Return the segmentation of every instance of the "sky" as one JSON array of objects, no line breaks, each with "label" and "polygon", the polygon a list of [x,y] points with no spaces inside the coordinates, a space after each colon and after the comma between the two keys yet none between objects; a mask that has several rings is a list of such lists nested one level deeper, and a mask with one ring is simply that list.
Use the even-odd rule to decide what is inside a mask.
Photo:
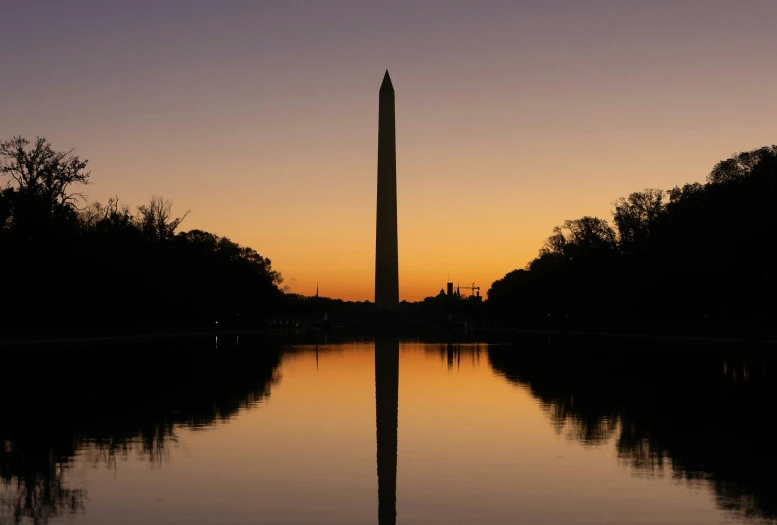
[{"label": "sky", "polygon": [[44,1],[4,4],[0,34],[0,141],[18,135],[47,137],[55,149],[76,148],[76,154],[89,160],[92,184],[84,189],[90,200],[106,201],[112,195],[134,208],[157,194],[171,200],[177,213],[191,210],[180,229],[204,229],[256,249],[281,272],[288,292],[323,295],[352,300],[374,299],[378,89],[387,68],[396,92],[397,168],[400,298],[413,301],[437,294],[447,281],[476,284],[484,295],[492,282],[533,259],[555,224],[589,214],[610,220],[613,200],[645,188],[668,189],[686,182],[703,181],[715,163],[737,152],[777,143],[777,67],[777,3],[772,0],[702,1],[561,0],[269,1]]}]

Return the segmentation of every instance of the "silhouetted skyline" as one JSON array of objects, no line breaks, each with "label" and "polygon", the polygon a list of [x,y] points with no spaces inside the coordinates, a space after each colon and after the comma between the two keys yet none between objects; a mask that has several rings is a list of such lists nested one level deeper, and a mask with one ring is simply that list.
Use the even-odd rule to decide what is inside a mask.
[{"label": "silhouetted skyline", "polygon": [[222,5],[209,2],[101,2],[89,0],[65,4],[51,1],[18,3],[5,12],[0,44],[3,66],[14,74],[0,86],[0,137],[46,135],[60,149],[75,148],[94,170],[90,198],[104,202],[115,194],[129,204],[144,203],[151,194],[172,199],[177,213],[192,209],[185,227],[217,233],[269,256],[295,292],[313,295],[316,282],[344,299],[372,299],[374,260],[375,80],[387,67],[401,89],[402,103],[398,109],[400,161],[399,216],[401,299],[419,300],[451,279],[485,285],[531,260],[552,227],[567,217],[607,216],[613,199],[639,189],[701,181],[714,163],[736,152],[775,142],[777,71],[772,67],[777,6],[772,0],[684,2],[561,1],[552,3],[502,1],[293,3],[278,1]]},{"label": "silhouetted skyline", "polygon": [[[22,284],[9,294],[10,309],[0,320],[0,338],[106,334],[188,330],[254,328],[273,326],[363,326],[374,310],[397,310],[397,257],[394,128],[389,117],[380,126],[379,180],[377,219],[375,292],[384,291],[383,304],[336,300],[292,294],[268,257],[223,237],[199,230],[177,231],[187,212],[176,218],[169,201],[154,195],[134,212],[115,198],[78,209],[79,190],[91,181],[86,162],[71,151],[56,151],[44,137],[32,141],[20,136],[0,142],[0,175],[10,182],[0,190],[0,245],[6,254],[0,261],[0,270]],[[773,263],[769,250],[757,249],[777,227],[773,206],[777,187],[777,146],[764,146],[718,162],[709,173],[706,184],[694,183],[663,190],[648,187],[613,202],[613,226],[604,218],[587,216],[565,220],[555,228],[526,268],[510,270],[488,288],[486,304],[477,296],[463,297],[451,287],[416,303],[402,302],[396,325],[463,327],[487,327],[496,324],[515,328],[644,333],[680,333],[711,336],[774,337],[774,304],[765,299],[774,295]],[[91,294],[60,294],[61,279],[77,279]],[[381,114],[393,115],[393,91],[383,90]],[[110,293],[123,298],[107,307],[93,297]],[[666,294],[652,293],[665,286]]]}]

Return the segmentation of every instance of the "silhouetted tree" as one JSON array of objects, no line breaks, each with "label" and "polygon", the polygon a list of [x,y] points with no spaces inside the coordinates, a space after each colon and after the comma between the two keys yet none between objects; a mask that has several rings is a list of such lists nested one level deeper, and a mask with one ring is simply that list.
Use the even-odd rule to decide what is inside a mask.
[{"label": "silhouetted tree", "polygon": [[568,262],[589,258],[599,253],[609,252],[614,250],[616,246],[616,240],[615,233],[605,220],[586,216],[579,219],[565,221],[563,225],[554,227],[552,235],[546,240],[545,245],[540,251],[540,257],[549,255],[555,257],[559,257]]},{"label": "silhouetted tree", "polygon": [[764,175],[773,181],[777,168],[777,146],[773,145],[768,147],[764,147],[751,151],[738,153],[726,160],[718,163],[707,177],[707,181],[712,184],[722,184],[744,180],[754,176]]},{"label": "silhouetted tree", "polygon": [[114,197],[109,199],[106,205],[96,202],[90,203],[80,214],[81,225],[85,230],[95,232],[107,232],[134,227],[134,218],[131,214],[128,206],[124,205],[120,206],[118,197]]},{"label": "silhouetted tree", "polygon": [[138,206],[138,213],[137,222],[140,230],[148,239],[154,242],[164,241],[172,238],[176,229],[190,212],[187,210],[182,217],[172,218],[172,201],[163,198],[159,196],[152,196],[148,204],[144,205]]},{"label": "silhouetted tree", "polygon": [[664,330],[692,326],[708,331],[716,328],[749,333],[756,327],[772,330],[777,310],[773,300],[776,263],[768,241],[777,227],[777,214],[773,212],[777,197],[777,145],[737,154],[715,166],[704,184],[691,183],[668,190],[666,202],[662,190],[647,189],[616,200],[613,221],[618,235],[602,220],[586,217],[557,226],[524,273],[511,272],[493,284],[488,294],[490,311],[520,324],[560,327],[552,319],[579,327],[659,329]]},{"label": "silhouetted tree", "polygon": [[115,196],[105,204],[93,202],[78,210],[75,203],[84,196],[75,187],[89,182],[86,164],[70,151],[56,152],[43,137],[31,143],[22,136],[0,143],[0,175],[9,177],[7,186],[0,191],[0,274],[13,277],[13,285],[5,290],[6,309],[0,319],[0,334],[19,333],[45,333],[143,330],[180,327],[214,327],[216,322],[241,323],[261,322],[261,314],[282,307],[281,274],[271,267],[271,261],[253,249],[199,230],[175,234],[188,212],[180,216],[173,215],[172,202],[156,195],[134,213]]},{"label": "silhouetted tree", "polygon": [[7,141],[0,142],[0,174],[8,176],[15,182],[17,191],[24,194],[30,193],[34,194],[53,207],[57,204],[64,205],[73,205],[78,198],[83,198],[82,194],[72,192],[70,188],[73,184],[88,184],[90,172],[84,171],[88,161],[80,159],[73,154],[73,149],[63,152],[56,152],[44,137],[38,137],[30,150],[30,140],[17,136]]},{"label": "silhouetted tree", "polygon": [[63,229],[63,223],[71,223],[75,217],[76,202],[84,196],[80,193],[73,191],[73,185],[88,185],[90,172],[85,171],[87,161],[73,155],[73,149],[63,152],[55,151],[44,137],[38,137],[34,143],[18,135],[9,140],[0,142],[0,175],[7,177],[7,185],[0,200],[0,218],[5,228],[21,238],[36,238],[41,235],[57,233]]},{"label": "silhouetted tree", "polygon": [[615,209],[613,213],[613,221],[618,231],[618,239],[620,248],[627,253],[631,253],[647,249],[647,245],[655,238],[661,217],[664,211],[663,196],[664,192],[659,189],[646,189],[643,191],[630,194],[628,199],[620,197],[615,203]]}]

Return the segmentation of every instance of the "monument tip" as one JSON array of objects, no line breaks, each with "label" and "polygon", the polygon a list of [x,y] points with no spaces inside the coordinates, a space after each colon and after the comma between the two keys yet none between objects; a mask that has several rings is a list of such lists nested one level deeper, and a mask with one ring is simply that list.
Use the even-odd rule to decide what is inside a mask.
[{"label": "monument tip", "polygon": [[388,70],[386,70],[380,89],[381,92],[388,91],[392,91],[393,93],[393,87],[389,74]]}]

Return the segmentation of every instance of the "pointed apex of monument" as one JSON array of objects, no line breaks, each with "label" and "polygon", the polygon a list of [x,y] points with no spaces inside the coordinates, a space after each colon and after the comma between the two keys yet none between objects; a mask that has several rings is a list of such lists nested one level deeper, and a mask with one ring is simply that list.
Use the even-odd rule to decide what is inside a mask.
[{"label": "pointed apex of monument", "polygon": [[380,92],[389,91],[393,92],[394,91],[392,83],[389,74],[388,70],[386,70],[380,89]]}]

